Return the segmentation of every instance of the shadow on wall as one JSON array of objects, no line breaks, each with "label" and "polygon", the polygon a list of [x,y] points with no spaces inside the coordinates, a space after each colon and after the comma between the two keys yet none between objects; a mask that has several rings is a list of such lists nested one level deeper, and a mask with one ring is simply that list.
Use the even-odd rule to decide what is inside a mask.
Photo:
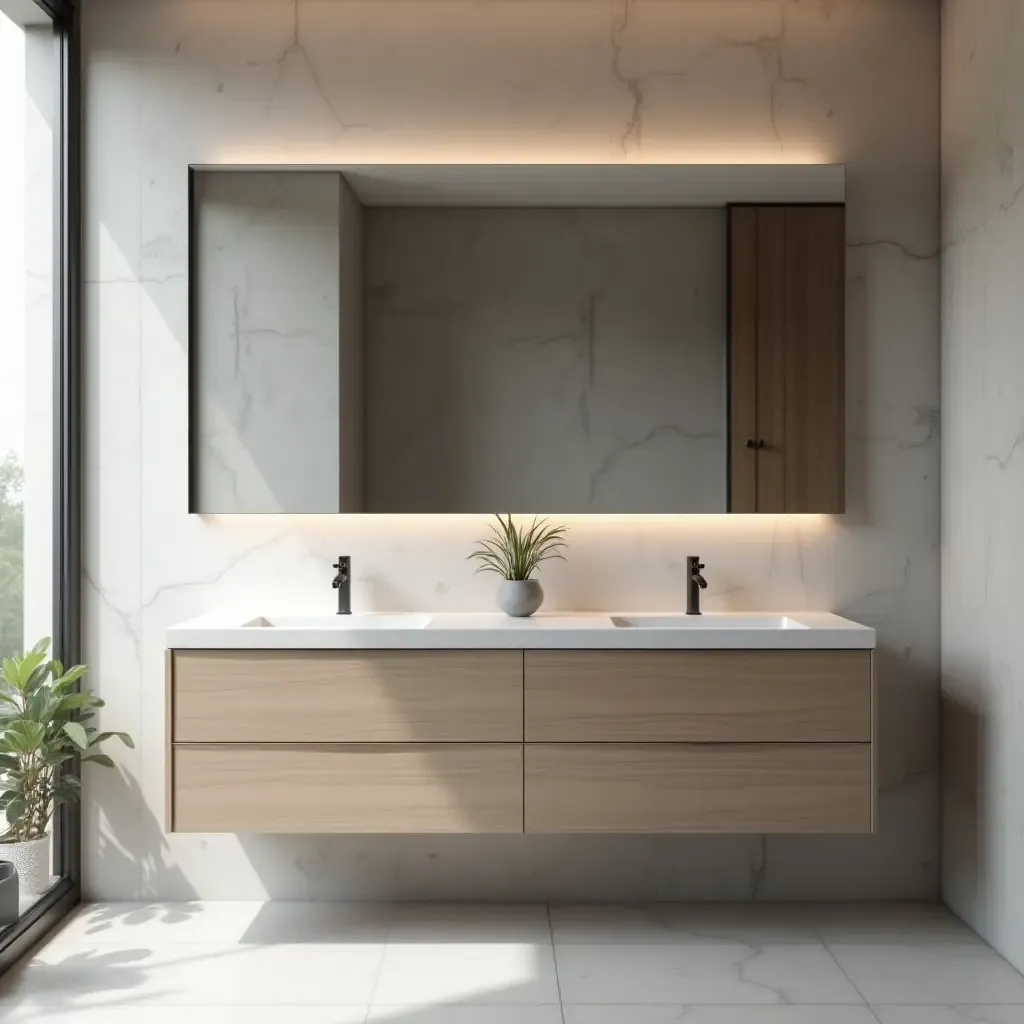
[{"label": "shadow on wall", "polygon": [[335,900],[541,902],[551,898],[567,901],[612,902],[651,900],[745,901],[760,898],[763,883],[764,841],[761,836],[597,835],[374,835],[290,836],[246,834],[237,838],[270,898],[284,900]]},{"label": "shadow on wall", "polygon": [[[85,788],[88,807],[83,807],[83,834],[82,849],[85,878],[137,878],[135,890],[143,896],[153,894],[153,898],[172,899],[185,902],[177,907],[150,907],[133,911],[137,923],[144,924],[154,917],[188,913],[187,902],[199,896],[180,868],[168,866],[172,859],[170,847],[162,825],[148,807],[136,778],[122,769],[112,771],[93,768]],[[112,911],[117,921],[123,921],[121,909]],[[102,931],[103,920],[95,921],[96,931]],[[90,868],[90,861],[101,863],[102,867]]]},{"label": "shadow on wall", "polygon": [[[963,916],[966,910],[972,911],[972,920],[984,920],[988,910],[988,892],[983,882],[990,877],[990,861],[986,823],[992,822],[986,800],[987,784],[984,755],[990,744],[984,708],[973,702],[962,691],[958,694],[943,692],[941,732],[942,739],[943,859],[947,876],[943,880],[943,890],[958,895],[959,901],[954,911]],[[955,871],[956,878],[949,877]]]},{"label": "shadow on wall", "polygon": [[[878,759],[876,766],[879,799],[927,775],[938,775],[938,749],[930,738],[939,735],[940,708],[937,703],[931,702],[930,714],[934,717],[928,732],[911,733],[910,727],[921,715],[934,691],[934,674],[912,660],[907,652],[881,645],[874,651],[874,669],[876,680],[876,735]],[[907,742],[911,736],[915,742]]]}]

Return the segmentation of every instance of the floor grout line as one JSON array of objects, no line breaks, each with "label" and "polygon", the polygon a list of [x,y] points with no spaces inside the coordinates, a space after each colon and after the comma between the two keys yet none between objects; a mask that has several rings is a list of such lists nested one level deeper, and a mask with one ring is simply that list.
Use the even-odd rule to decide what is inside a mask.
[{"label": "floor grout line", "polygon": [[545,908],[549,930],[549,936],[551,944],[556,983],[556,987],[558,995],[558,1003],[562,1024],[566,1024],[565,1019],[564,1003],[563,1001],[558,970],[557,949],[554,938],[550,902],[545,901]]}]

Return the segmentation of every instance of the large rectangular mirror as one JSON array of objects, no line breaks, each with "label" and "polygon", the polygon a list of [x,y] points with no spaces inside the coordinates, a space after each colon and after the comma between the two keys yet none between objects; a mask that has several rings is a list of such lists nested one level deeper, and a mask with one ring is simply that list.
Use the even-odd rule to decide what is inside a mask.
[{"label": "large rectangular mirror", "polygon": [[[412,166],[326,168],[195,168],[191,170],[190,511],[207,513],[475,513],[502,510],[565,513],[719,513],[729,511],[842,511],[831,497],[757,489],[758,463],[775,474],[800,443],[781,418],[779,436],[737,439],[736,430],[764,434],[756,409],[767,366],[787,396],[786,344],[769,347],[766,339],[812,335],[810,356],[790,345],[790,374],[822,347],[842,357],[842,322],[815,307],[801,334],[788,323],[805,306],[793,281],[772,278],[774,259],[758,270],[757,210],[794,209],[793,238],[803,204],[841,208],[844,175],[839,167]],[[739,209],[755,216],[753,234],[732,215]],[[828,301],[842,304],[841,280]]]}]

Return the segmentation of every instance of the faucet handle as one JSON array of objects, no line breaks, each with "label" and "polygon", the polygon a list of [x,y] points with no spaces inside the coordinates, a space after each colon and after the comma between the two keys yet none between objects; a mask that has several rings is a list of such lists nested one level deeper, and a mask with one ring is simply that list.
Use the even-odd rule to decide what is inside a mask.
[{"label": "faucet handle", "polygon": [[331,566],[339,571],[332,583],[333,589],[340,589],[341,586],[348,583],[350,579],[350,570],[351,560],[350,556],[344,555],[339,555],[337,561]]}]

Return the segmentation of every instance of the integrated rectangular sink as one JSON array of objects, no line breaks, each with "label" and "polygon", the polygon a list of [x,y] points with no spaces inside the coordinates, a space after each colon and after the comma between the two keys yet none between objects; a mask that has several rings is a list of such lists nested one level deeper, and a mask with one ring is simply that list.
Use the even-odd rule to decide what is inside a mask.
[{"label": "integrated rectangular sink", "polygon": [[796,629],[805,630],[807,626],[787,616],[749,614],[705,613],[700,615],[626,615],[612,616],[611,620],[616,627],[640,629],[716,629],[729,630],[748,629],[771,630]]},{"label": "integrated rectangular sink", "polygon": [[369,613],[363,614],[316,616],[276,616],[271,618],[262,616],[245,622],[243,626],[265,629],[304,629],[349,630],[378,629],[382,630],[399,629],[420,629],[426,626],[430,620],[430,615],[419,613]]}]

